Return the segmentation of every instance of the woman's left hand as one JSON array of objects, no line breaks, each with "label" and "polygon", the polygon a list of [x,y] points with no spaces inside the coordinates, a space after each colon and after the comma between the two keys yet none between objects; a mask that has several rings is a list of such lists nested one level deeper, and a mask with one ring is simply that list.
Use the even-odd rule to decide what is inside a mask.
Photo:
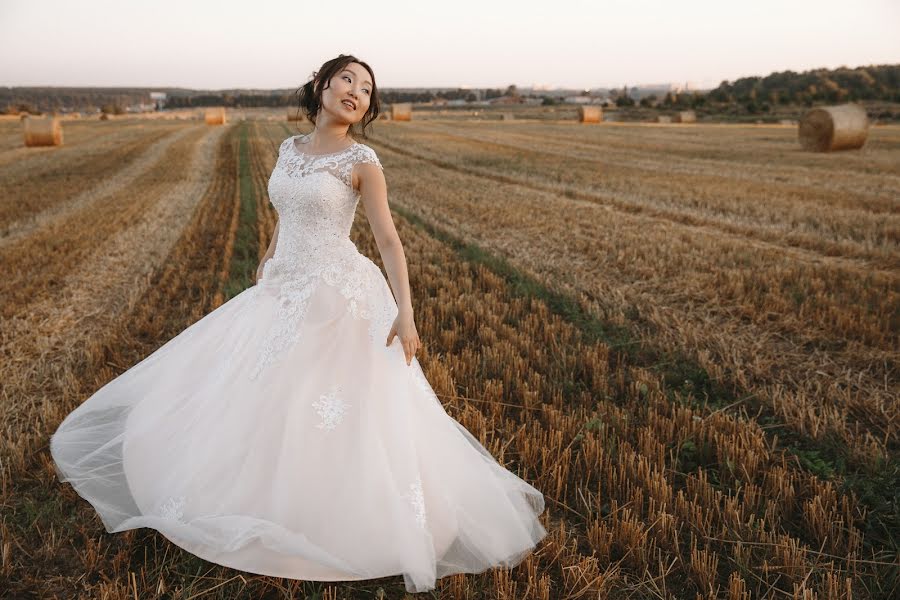
[{"label": "woman's left hand", "polygon": [[401,311],[393,323],[387,337],[386,345],[390,346],[395,335],[399,337],[403,346],[407,364],[410,365],[415,353],[420,345],[420,341],[412,315]]}]

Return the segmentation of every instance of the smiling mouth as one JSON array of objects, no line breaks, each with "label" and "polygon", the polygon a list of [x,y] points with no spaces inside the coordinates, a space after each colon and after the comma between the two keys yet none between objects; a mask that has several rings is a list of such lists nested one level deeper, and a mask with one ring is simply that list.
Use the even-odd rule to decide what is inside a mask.
[{"label": "smiling mouth", "polygon": [[355,103],[354,105],[351,101],[345,100],[341,102],[343,103],[346,107],[347,106],[353,110],[357,109],[356,108]]}]

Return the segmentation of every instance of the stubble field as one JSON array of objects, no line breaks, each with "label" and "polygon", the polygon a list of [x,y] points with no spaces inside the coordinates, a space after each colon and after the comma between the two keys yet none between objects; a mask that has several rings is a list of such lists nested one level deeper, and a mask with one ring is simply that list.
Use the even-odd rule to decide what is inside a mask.
[{"label": "stubble field", "polygon": [[[384,164],[390,203],[409,263],[422,366],[447,411],[478,437],[500,462],[545,492],[547,538],[515,569],[444,578],[433,595],[444,598],[787,598],[814,599],[887,598],[899,591],[898,338],[900,327],[900,127],[872,127],[864,150],[829,154],[802,153],[793,126],[671,125],[430,119],[405,123],[375,122],[366,140]],[[0,123],[0,413],[3,417],[0,541],[0,589],[10,597],[157,598],[341,598],[404,597],[401,577],[336,585],[293,581],[238,572],[192,557],[149,528],[108,535],[88,504],[55,478],[47,442],[61,419],[95,390],[250,284],[276,222],[265,188],[281,140],[299,130],[289,122],[246,120],[225,125],[124,119],[106,122],[66,122],[66,145],[56,148],[22,148],[19,123]],[[362,252],[381,263],[361,205],[352,235]]]}]

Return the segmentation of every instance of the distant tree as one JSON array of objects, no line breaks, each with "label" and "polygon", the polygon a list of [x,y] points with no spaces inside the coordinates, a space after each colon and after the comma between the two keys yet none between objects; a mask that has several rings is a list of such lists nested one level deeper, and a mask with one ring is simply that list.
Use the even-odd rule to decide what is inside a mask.
[{"label": "distant tree", "polygon": [[124,114],[124,110],[122,106],[117,103],[108,103],[101,106],[101,112],[105,114],[113,114],[117,115]]},{"label": "distant tree", "polygon": [[40,112],[37,107],[30,103],[19,103],[16,107],[16,112],[20,114],[24,113],[33,114],[39,114]]},{"label": "distant tree", "polygon": [[658,98],[655,94],[653,94],[646,96],[642,97],[639,102],[640,106],[645,107],[650,107],[654,106],[657,102]]},{"label": "distant tree", "polygon": [[799,73],[791,71],[776,72],[764,77],[749,77],[738,79],[732,84],[725,80],[715,89],[710,91],[708,96],[712,101],[744,104],[750,102],[758,104],[766,100],[770,105],[795,103],[809,106],[816,102],[834,103],[858,100],[891,100],[900,94],[900,65],[872,65],[850,69],[844,66],[834,69],[815,69]]}]

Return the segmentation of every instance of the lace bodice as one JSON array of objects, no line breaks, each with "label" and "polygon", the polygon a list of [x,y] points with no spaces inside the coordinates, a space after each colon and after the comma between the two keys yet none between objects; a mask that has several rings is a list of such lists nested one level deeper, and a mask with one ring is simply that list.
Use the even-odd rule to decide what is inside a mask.
[{"label": "lace bodice", "polygon": [[[338,289],[347,301],[347,309],[354,318],[369,321],[369,337],[373,342],[385,333],[397,309],[378,266],[360,252],[349,237],[360,194],[351,187],[352,167],[360,162],[382,166],[373,149],[361,143],[355,143],[342,151],[320,155],[304,153],[294,145],[295,135],[281,142],[277,161],[268,183],[269,196],[279,215],[279,232],[274,254],[265,264],[260,282],[255,287],[262,287],[277,296],[277,315],[250,378],[257,378],[287,347],[298,342],[299,328],[316,287],[323,282]],[[327,399],[323,405],[330,423],[340,414],[331,414],[332,407]],[[382,287],[387,296],[373,302]]]},{"label": "lace bodice", "polygon": [[295,140],[301,136],[294,135],[284,140],[280,146],[278,159],[268,182],[269,198],[279,214],[279,235],[274,254],[265,267],[266,271],[278,272],[287,275],[290,270],[299,275],[308,271],[310,267],[335,258],[335,253],[357,251],[349,236],[360,194],[352,188],[352,168],[359,163],[372,163],[381,168],[381,163],[372,147],[357,142],[342,151],[319,155],[305,153],[296,147]]}]

